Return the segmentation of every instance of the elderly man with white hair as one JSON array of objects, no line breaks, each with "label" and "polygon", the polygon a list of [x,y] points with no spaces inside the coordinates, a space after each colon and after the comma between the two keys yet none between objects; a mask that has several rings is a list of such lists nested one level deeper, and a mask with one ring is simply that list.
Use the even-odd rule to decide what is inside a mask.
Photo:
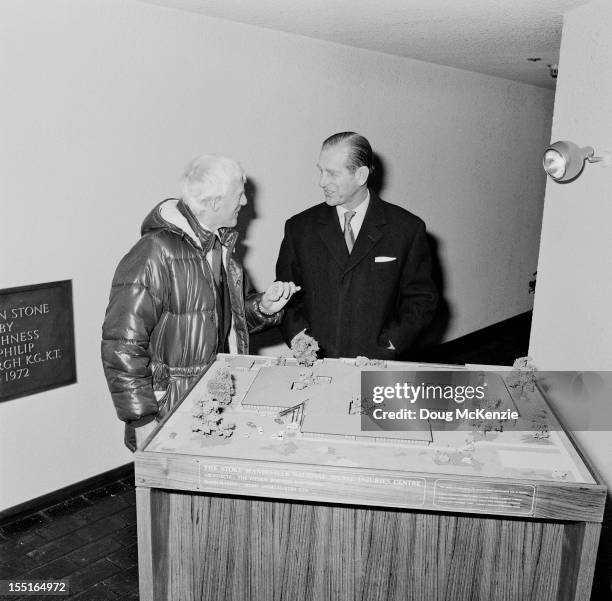
[{"label": "elderly man with white hair", "polygon": [[181,182],[182,199],[168,199],[158,204],[144,220],[140,239],[118,265],[112,284],[109,302],[103,326],[102,357],[105,374],[119,418],[126,422],[126,445],[133,450],[138,446],[195,380],[214,360],[218,352],[248,353],[249,334],[280,323],[283,307],[298,288],[291,282],[275,282],[262,294],[253,290],[241,265],[233,253],[238,234],[235,228],[239,211],[246,203],[244,191],[245,173],[233,159],[214,155],[205,155],[195,159],[187,166]]}]

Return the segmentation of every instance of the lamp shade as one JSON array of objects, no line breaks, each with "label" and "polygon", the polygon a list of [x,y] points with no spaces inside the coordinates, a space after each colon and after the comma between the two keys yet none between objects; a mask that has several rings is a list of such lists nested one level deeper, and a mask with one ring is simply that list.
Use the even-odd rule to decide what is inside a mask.
[{"label": "lamp shade", "polygon": [[547,174],[554,180],[558,182],[567,182],[576,178],[582,171],[584,167],[584,163],[587,158],[593,155],[594,151],[592,147],[588,147],[581,148],[572,142],[566,141],[559,141],[552,144],[545,149],[543,159],[543,167]]}]

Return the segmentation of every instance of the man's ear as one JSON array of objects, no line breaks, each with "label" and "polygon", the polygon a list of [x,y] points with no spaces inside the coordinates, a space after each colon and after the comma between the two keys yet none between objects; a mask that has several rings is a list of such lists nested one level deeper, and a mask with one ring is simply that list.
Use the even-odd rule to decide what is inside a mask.
[{"label": "man's ear", "polygon": [[217,196],[210,199],[210,208],[215,212],[217,212],[219,208],[222,198],[221,196]]},{"label": "man's ear", "polygon": [[368,167],[364,166],[360,166],[356,171],[355,173],[357,181],[359,185],[363,185],[366,184],[369,176],[370,171],[369,171]]}]

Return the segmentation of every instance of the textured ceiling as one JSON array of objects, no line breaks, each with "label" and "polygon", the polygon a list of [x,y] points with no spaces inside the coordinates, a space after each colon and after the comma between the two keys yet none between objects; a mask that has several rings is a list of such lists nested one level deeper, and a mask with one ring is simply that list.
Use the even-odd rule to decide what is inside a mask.
[{"label": "textured ceiling", "polygon": [[[587,3],[588,0],[144,0],[150,3],[200,13],[205,15],[330,41],[346,45],[397,55],[501,77],[553,89],[556,81],[550,77],[548,65],[558,63],[563,14],[569,9]],[[541,58],[539,62],[529,62],[527,58]]]}]

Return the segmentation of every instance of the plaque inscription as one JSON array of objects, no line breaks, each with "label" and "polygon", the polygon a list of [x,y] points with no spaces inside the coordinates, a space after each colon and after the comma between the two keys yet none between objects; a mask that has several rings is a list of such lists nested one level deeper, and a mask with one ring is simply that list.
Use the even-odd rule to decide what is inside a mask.
[{"label": "plaque inscription", "polygon": [[464,510],[503,514],[505,513],[531,515],[533,513],[535,496],[535,486],[529,485],[507,483],[472,481],[467,480],[463,481],[439,479],[435,481],[434,492],[434,507],[439,508],[447,508],[457,511]]},{"label": "plaque inscription", "polygon": [[312,498],[329,499],[330,495],[335,495],[340,502],[342,496],[352,499],[357,492],[375,497],[384,489],[385,501],[406,506],[419,507],[425,505],[426,479],[418,477],[409,478],[325,472],[289,467],[282,469],[198,462],[198,488],[214,492],[230,491],[232,490],[270,496],[277,494],[281,496],[299,494]]},{"label": "plaque inscription", "polygon": [[76,382],[72,293],[71,280],[55,282],[0,290],[0,402],[66,385]]}]

